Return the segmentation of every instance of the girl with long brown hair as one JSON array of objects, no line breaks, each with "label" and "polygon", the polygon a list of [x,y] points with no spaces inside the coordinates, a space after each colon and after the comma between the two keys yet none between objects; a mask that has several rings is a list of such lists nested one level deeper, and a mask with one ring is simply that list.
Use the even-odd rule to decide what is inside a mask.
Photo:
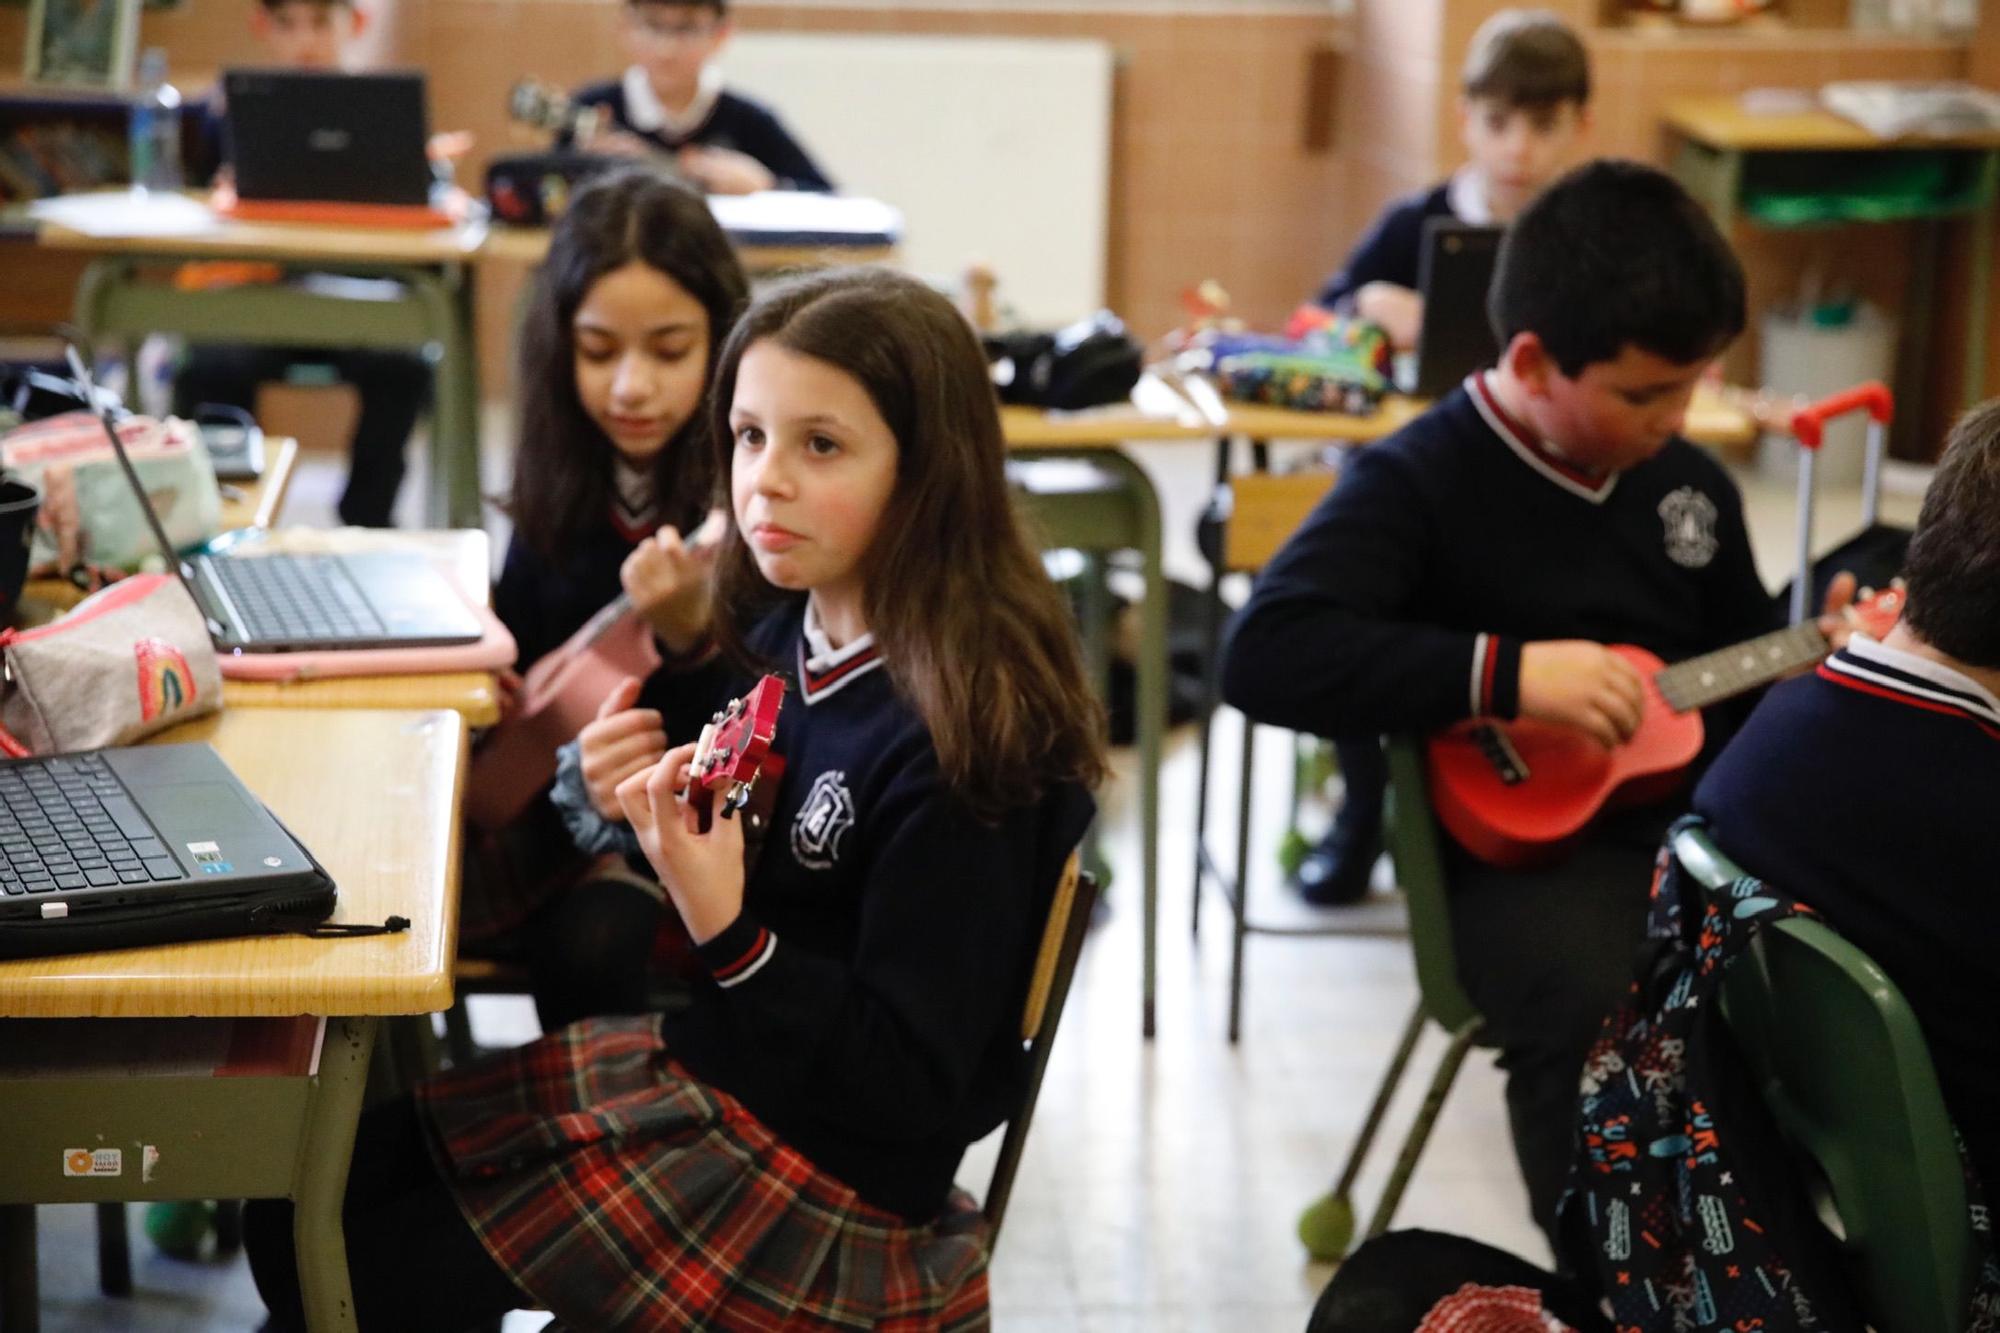
[{"label": "girl with long brown hair", "polygon": [[[942,296],[893,273],[853,271],[805,280],[758,302],[731,336],[718,364],[715,433],[735,524],[719,552],[713,654],[691,653],[644,684],[628,681],[565,757],[556,797],[582,842],[633,849],[658,877],[705,967],[686,1011],[647,1018],[586,1020],[484,1064],[443,1076],[364,1118],[353,1176],[378,1183],[385,1164],[421,1159],[397,1190],[349,1186],[348,1241],[360,1327],[416,1327],[380,1275],[447,1268],[459,1279],[428,1327],[469,1322],[530,1298],[580,1329],[985,1328],[986,1248],[975,1208],[951,1184],[962,1154],[1018,1104],[1025,1075],[1017,1019],[1059,871],[1094,810],[1087,790],[1104,772],[1102,724],[1063,605],[1018,528],[1006,492],[996,405],[974,334]],[[768,668],[791,678],[777,726],[767,812],[701,824],[682,794],[699,722]],[[296,1326],[286,1205],[262,1205],[252,1267],[280,1330]]]}]

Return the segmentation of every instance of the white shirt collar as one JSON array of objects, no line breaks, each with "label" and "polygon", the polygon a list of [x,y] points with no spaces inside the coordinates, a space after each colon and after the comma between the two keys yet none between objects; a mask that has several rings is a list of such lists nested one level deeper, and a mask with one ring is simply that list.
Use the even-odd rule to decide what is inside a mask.
[{"label": "white shirt collar", "polygon": [[2000,698],[1976,680],[1941,662],[1880,642],[1861,632],[1856,632],[1847,640],[1846,653],[1864,662],[1872,662],[1925,680],[1946,689],[1967,695],[1981,703],[1995,720],[2000,720]]},{"label": "white shirt collar", "polygon": [[658,98],[644,69],[636,65],[628,67],[623,76],[622,83],[627,121],[636,130],[678,139],[685,137],[701,127],[712,111],[721,92],[723,79],[720,69],[712,63],[702,66],[695,96],[686,109],[678,113],[670,112]]},{"label": "white shirt collar", "polygon": [[837,649],[833,646],[820,621],[815,602],[808,598],[803,623],[803,632],[807,649],[806,668],[816,674],[823,674],[858,656],[874,650],[873,632],[866,633]]},{"label": "white shirt collar", "polygon": [[1453,214],[1462,222],[1477,226],[1491,226],[1495,220],[1488,202],[1483,176],[1476,167],[1469,164],[1455,171],[1447,184],[1447,202]]}]

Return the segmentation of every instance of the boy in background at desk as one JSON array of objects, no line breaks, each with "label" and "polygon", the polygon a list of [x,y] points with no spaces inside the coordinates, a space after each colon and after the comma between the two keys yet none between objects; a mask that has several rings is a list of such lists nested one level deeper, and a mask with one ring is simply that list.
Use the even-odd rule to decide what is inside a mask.
[{"label": "boy in background at desk", "polygon": [[[1415,347],[1423,318],[1423,301],[1417,290],[1424,228],[1430,219],[1442,217],[1476,225],[1507,224],[1568,164],[1589,123],[1590,74],[1587,51],[1561,18],[1546,10],[1510,9],[1496,13],[1475,32],[1462,74],[1459,115],[1468,162],[1441,185],[1391,203],[1316,297],[1317,304],[1380,323],[1400,350]],[[1382,818],[1386,768],[1373,736],[1335,740],[1345,793],[1333,826],[1293,873],[1292,884],[1309,903],[1331,907],[1356,902],[1368,893],[1371,869],[1383,850]]]},{"label": "boy in background at desk", "polygon": [[[198,344],[191,349],[175,383],[173,411],[190,418],[205,403],[253,410],[260,385],[285,381],[293,365],[326,366],[334,379],[354,386],[361,405],[352,440],[349,478],[337,507],[342,522],[358,526],[389,527],[405,468],[405,446],[431,388],[431,368],[415,351],[342,348]],[[348,0],[259,0],[250,22],[270,65],[293,70],[338,70],[345,66],[350,48],[366,29],[370,15]],[[204,166],[221,175],[228,171],[220,91],[194,113],[203,116],[202,138],[212,157]],[[205,266],[191,265],[183,271],[197,281]]]},{"label": "boy in background at desk", "polygon": [[[698,187],[710,194],[742,194],[781,188],[831,192],[832,183],[768,108],[723,88],[721,70],[713,63],[732,31],[725,0],[623,0],[623,41],[632,62],[620,79],[589,85],[573,95],[576,108],[604,108],[611,125],[575,145],[590,151],[642,156],[666,156]],[[573,146],[568,135],[557,146]]]},{"label": "boy in background at desk", "polygon": [[[1580,728],[1612,748],[1640,727],[1644,686],[1639,674],[1605,644],[1636,643],[1671,663],[1777,628],[1776,608],[1756,574],[1737,488],[1716,461],[1677,435],[1698,377],[1746,321],[1742,268],[1711,221],[1671,178],[1635,163],[1597,162],[1553,183],[1514,223],[1501,249],[1488,306],[1503,350],[1496,368],[1475,374],[1404,429],[1354,456],[1334,489],[1265,570],[1229,635],[1221,668],[1224,699],[1257,721],[1322,735],[1429,734],[1468,717],[1529,717]],[[1537,1222],[1550,1232],[1569,1166],[1578,1073],[1604,1013],[1628,986],[1634,949],[1641,943],[1653,855],[1684,796],[1602,816],[1555,865],[1507,872],[1444,848],[1459,977],[1501,1053],[1512,1136]],[[1710,712],[1707,735],[1719,745],[1733,719]]]},{"label": "boy in background at desk", "polygon": [[1718,845],[1745,869],[1817,910],[1831,926],[1876,961],[1905,994],[1921,1026],[1946,1100],[1989,1195],[2000,1183],[2000,1033],[1991,1018],[2000,982],[2000,846],[1989,826],[2000,805],[2000,399],[1977,407],[1957,424],[1926,496],[1905,566],[1907,600],[1901,621],[1879,643],[1858,634],[1810,675],[1775,685],[1696,788],[1693,808],[1708,820]]}]

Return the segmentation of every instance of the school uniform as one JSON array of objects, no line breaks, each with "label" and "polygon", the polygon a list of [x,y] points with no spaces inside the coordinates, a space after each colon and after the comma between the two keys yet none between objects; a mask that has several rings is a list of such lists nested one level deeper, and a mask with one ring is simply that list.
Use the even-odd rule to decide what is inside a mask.
[{"label": "school uniform", "polygon": [[[1467,717],[1517,715],[1521,647],[1528,641],[1575,638],[1639,645],[1672,662],[1775,628],[1778,616],[1755,571],[1737,490],[1718,464],[1682,439],[1626,472],[1593,478],[1566,464],[1502,409],[1480,371],[1399,433],[1354,455],[1336,486],[1265,570],[1230,629],[1221,670],[1224,699],[1258,721],[1322,735],[1428,734]],[[1488,1022],[1485,1037],[1501,1047],[1516,1148],[1539,1221],[1549,1227],[1567,1166],[1576,1073],[1601,1017],[1629,983],[1632,952],[1641,938],[1651,857],[1679,802],[1603,816],[1560,866],[1504,872],[1446,848],[1461,982]],[[1710,736],[1726,734],[1734,715],[1722,707],[1709,714]]]},{"label": "school uniform", "polygon": [[[605,107],[613,126],[647,141],[668,155],[690,146],[728,148],[755,158],[775,176],[778,189],[832,192],[834,185],[772,111],[756,101],[724,90],[719,69],[705,65],[695,100],[678,114],[663,106],[644,70],[636,65],[627,69],[621,78],[587,85],[571,97],[578,108]],[[573,136],[566,134],[558,137],[557,147],[572,147]]]},{"label": "school uniform", "polygon": [[1810,675],[1776,685],[1704,777],[1694,795],[1694,809],[1708,819],[1718,845],[1748,871],[1809,904],[1836,930],[1875,960],[1903,992],[1921,1025],[1948,1105],[1988,1190],[2000,1185],[2000,1033],[1992,1022],[1993,996],[2000,991],[2000,846],[1990,827],[2000,803],[2000,698],[1967,676],[1933,661],[1858,635]]},{"label": "school uniform", "polygon": [[[1093,812],[1088,794],[1070,785],[985,823],[945,786],[926,726],[896,690],[870,638],[833,650],[797,602],[760,624],[749,644],[792,679],[773,748],[784,764],[749,872],[742,915],[697,951],[706,970],[683,1014],[578,1023],[509,1055],[427,1082],[418,1093],[443,1175],[462,1215],[504,1272],[566,1323],[593,1329],[769,1327],[785,1319],[920,1328],[984,1327],[986,1243],[971,1202],[951,1187],[964,1147],[997,1126],[1020,1098],[1027,1071],[1016,1022],[1057,875]],[[714,661],[688,674],[655,676],[645,701],[663,708],[670,737],[683,736],[753,678]],[[572,821],[598,821],[581,790],[571,746],[555,797]]]},{"label": "school uniform", "polygon": [[1486,201],[1482,176],[1468,165],[1437,186],[1399,198],[1390,204],[1350,252],[1341,268],[1326,280],[1315,299],[1317,305],[1334,310],[1351,301],[1358,289],[1371,282],[1383,281],[1414,290],[1418,287],[1423,235],[1427,223],[1434,218],[1446,218],[1473,225],[1491,225],[1495,220]]}]

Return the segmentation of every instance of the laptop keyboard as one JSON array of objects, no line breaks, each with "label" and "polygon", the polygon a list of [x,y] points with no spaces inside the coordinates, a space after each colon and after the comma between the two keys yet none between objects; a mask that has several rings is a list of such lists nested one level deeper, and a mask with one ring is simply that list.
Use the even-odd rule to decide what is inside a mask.
[{"label": "laptop keyboard", "polygon": [[0,893],[10,896],[185,879],[185,873],[99,756],[82,755],[28,760],[0,767]]},{"label": "laptop keyboard", "polygon": [[270,556],[212,559],[208,565],[234,607],[248,642],[273,642],[358,640],[386,635],[383,624],[338,556],[290,554]]}]

